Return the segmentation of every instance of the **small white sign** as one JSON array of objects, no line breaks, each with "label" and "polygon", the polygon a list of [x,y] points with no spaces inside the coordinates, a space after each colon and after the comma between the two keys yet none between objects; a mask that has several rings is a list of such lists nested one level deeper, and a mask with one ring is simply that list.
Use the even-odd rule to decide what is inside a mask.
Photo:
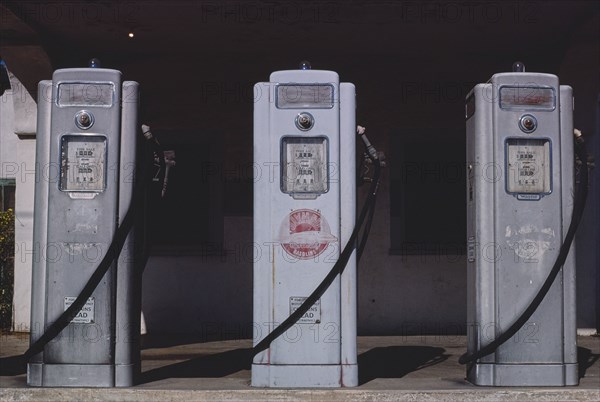
[{"label": "small white sign", "polygon": [[[90,297],[77,315],[70,323],[83,323],[85,324],[94,322],[94,297]],[[73,303],[76,299],[76,297],[64,297],[64,310],[66,311]]]},{"label": "small white sign", "polygon": [[[320,298],[309,309],[297,322],[301,324],[319,324],[321,321],[321,317]],[[302,304],[307,298],[305,297],[290,297],[290,315],[296,311]]]}]

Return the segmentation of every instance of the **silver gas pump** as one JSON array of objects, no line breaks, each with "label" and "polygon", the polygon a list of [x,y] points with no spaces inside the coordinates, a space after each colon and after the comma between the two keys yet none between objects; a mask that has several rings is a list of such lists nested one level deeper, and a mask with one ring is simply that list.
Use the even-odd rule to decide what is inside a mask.
[{"label": "silver gas pump", "polygon": [[[339,82],[338,74],[331,71],[312,70],[304,63],[299,70],[278,71],[271,74],[270,81],[255,84],[256,101],[254,108],[254,163],[258,173],[254,185],[254,244],[259,252],[254,261],[254,344],[257,351],[252,363],[252,385],[259,387],[336,387],[357,385],[356,318],[356,251],[349,249],[345,269],[339,274],[332,273],[330,286],[312,303],[307,300],[339,259],[342,248],[349,242],[355,223],[355,90],[353,84]],[[282,335],[265,343],[274,329],[301,308],[304,303],[312,304]]]},{"label": "silver gas pump", "polygon": [[467,363],[467,379],[476,385],[495,386],[564,386],[578,384],[575,295],[575,255],[572,241],[585,201],[586,184],[574,186],[574,150],[582,158],[581,143],[573,141],[573,88],[559,84],[558,76],[548,74],[524,72],[523,63],[514,63],[513,72],[494,74],[488,83],[476,85],[466,98],[467,166],[468,352],[461,359],[461,363]]},{"label": "silver gas pump", "polygon": [[[43,81],[39,84],[36,156],[38,165],[35,194],[33,283],[32,288],[31,339],[32,347],[27,368],[27,384],[35,386],[75,386],[96,387],[131,386],[140,368],[139,350],[140,314],[134,262],[133,232],[130,225],[124,222],[133,198],[136,161],[136,135],[138,104],[138,83],[129,81],[122,83],[120,71],[98,68],[74,68],[54,71],[52,81]],[[65,323],[62,330],[52,327],[75,302],[81,304]],[[97,278],[97,286],[90,286],[99,264],[107,265],[106,273]],[[78,298],[84,289],[90,289],[90,296],[84,299]],[[115,236],[122,238],[119,247],[115,247]],[[57,332],[47,339],[49,327]]]}]

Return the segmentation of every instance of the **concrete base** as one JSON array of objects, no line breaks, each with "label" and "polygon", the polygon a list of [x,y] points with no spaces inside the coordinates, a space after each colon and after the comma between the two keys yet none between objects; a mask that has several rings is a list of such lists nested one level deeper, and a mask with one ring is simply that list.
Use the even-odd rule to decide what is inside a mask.
[{"label": "concrete base", "polygon": [[274,365],[252,364],[251,385],[255,387],[284,388],[328,388],[353,387],[358,385],[358,369],[357,365]]},{"label": "concrete base", "polygon": [[122,365],[72,364],[48,364],[34,363],[27,366],[27,385],[37,387],[116,387],[128,387],[134,385],[135,369],[135,365]]},{"label": "concrete base", "polygon": [[578,385],[579,381],[577,364],[475,364],[469,371],[467,379],[472,383],[479,386],[547,386],[551,387],[570,386]]},{"label": "concrete base", "polygon": [[577,364],[475,364],[468,373],[467,378],[472,384],[491,387],[495,386],[502,387],[562,387],[579,384]]}]

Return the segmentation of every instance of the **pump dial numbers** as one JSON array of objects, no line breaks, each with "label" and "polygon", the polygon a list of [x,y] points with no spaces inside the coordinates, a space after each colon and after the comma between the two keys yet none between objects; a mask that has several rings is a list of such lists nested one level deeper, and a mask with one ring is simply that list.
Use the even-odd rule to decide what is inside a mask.
[{"label": "pump dial numbers", "polygon": [[301,194],[309,194],[316,195],[328,192],[328,177],[327,173],[328,165],[328,140],[324,137],[313,137],[309,138],[299,137],[284,137],[282,140],[282,169],[281,190],[285,193],[291,194],[296,198],[305,198]]},{"label": "pump dial numbers", "polygon": [[551,190],[550,157],[550,143],[548,140],[534,139],[530,140],[522,139],[509,139],[507,142],[507,191],[510,193],[533,194],[548,194]]},{"label": "pump dial numbers", "polygon": [[81,136],[67,135],[62,137],[61,145],[60,188],[63,191],[73,191],[100,192],[104,190],[105,184],[106,137],[102,136]]}]

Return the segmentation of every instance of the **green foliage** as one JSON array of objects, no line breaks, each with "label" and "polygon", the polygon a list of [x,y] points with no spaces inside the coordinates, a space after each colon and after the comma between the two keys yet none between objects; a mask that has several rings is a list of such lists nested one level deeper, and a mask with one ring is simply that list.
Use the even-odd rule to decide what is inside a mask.
[{"label": "green foliage", "polygon": [[12,320],[12,305],[13,293],[14,271],[14,250],[15,246],[14,241],[14,213],[11,208],[6,211],[0,211],[0,330],[10,329]]}]

